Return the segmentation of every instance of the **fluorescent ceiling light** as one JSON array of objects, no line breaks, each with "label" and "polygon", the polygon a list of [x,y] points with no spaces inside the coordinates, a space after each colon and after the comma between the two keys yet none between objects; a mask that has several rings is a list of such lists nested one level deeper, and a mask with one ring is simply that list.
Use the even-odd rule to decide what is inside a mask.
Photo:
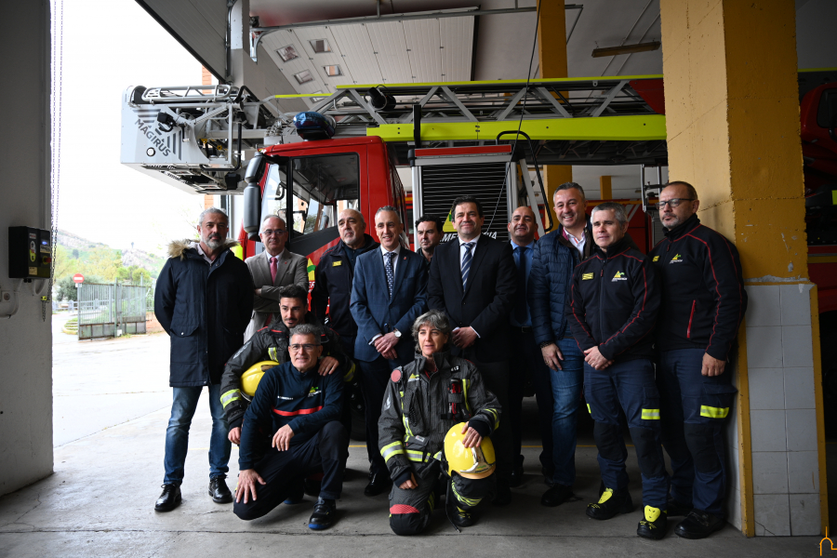
[{"label": "fluorescent ceiling light", "polygon": [[331,52],[330,45],[326,39],[317,39],[313,40],[309,40],[312,50],[316,53],[326,53]]},{"label": "fluorescent ceiling light", "polygon": [[287,62],[294,59],[298,58],[299,56],[294,46],[292,45],[288,45],[277,49],[277,52],[284,62]]},{"label": "fluorescent ceiling light", "polygon": [[313,76],[309,70],[304,70],[300,72],[293,75],[300,85],[308,82],[313,81]]},{"label": "fluorescent ceiling light", "polygon": [[634,53],[649,51],[653,51],[659,49],[662,44],[658,41],[652,41],[652,42],[629,45],[624,45],[615,47],[597,48],[592,51],[592,57],[603,57]]}]

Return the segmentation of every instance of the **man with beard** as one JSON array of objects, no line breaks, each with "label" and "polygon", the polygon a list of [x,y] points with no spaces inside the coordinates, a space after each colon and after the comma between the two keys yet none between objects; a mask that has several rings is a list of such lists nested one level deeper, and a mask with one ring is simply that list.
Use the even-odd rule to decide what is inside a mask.
[{"label": "man with beard", "polygon": [[169,257],[158,278],[155,293],[155,315],[171,339],[170,384],[173,389],[173,402],[165,442],[165,474],[162,494],[155,504],[155,511],[169,512],[180,504],[190,424],[204,386],[208,387],[212,426],[209,455],[210,469],[209,493],[216,503],[228,503],[233,500],[225,481],[231,448],[227,435],[227,426],[220,398],[220,381],[225,361],[243,344],[243,336],[253,308],[254,286],[247,265],[233,254],[230,248],[238,243],[226,239],[228,231],[228,217],[221,209],[210,208],[201,213],[197,227],[201,241],[188,240],[172,242],[169,247]]}]

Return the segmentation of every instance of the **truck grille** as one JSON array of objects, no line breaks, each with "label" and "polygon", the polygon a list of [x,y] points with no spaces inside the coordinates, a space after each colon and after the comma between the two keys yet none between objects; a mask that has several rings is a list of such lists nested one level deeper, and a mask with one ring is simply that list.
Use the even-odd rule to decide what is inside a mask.
[{"label": "truck grille", "polygon": [[473,165],[464,164],[448,165],[430,165],[421,167],[421,196],[422,206],[420,210],[422,215],[437,215],[445,219],[451,209],[451,205],[455,198],[461,195],[471,195],[478,199],[482,205],[485,219],[482,232],[503,240],[508,240],[507,224],[510,213],[507,188],[505,184],[507,164],[502,162],[494,163],[481,163]]}]

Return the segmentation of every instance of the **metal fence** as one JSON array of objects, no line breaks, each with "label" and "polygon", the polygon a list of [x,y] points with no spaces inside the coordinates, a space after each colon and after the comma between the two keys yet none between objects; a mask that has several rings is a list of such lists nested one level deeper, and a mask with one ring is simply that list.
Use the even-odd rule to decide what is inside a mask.
[{"label": "metal fence", "polygon": [[105,337],[114,337],[124,334],[146,333],[147,296],[150,288],[146,286],[129,286],[116,284],[96,284],[84,283],[79,286],[78,297],[78,336],[80,340]]}]

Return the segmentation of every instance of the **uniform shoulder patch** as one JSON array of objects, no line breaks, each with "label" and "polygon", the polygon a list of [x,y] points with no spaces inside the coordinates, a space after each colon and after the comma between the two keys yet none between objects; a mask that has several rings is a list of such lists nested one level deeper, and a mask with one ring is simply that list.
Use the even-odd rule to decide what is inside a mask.
[{"label": "uniform shoulder patch", "polygon": [[392,371],[392,372],[390,377],[392,382],[396,382],[396,383],[400,381],[402,377],[402,374],[401,369],[397,368]]},{"label": "uniform shoulder patch", "polygon": [[594,278],[594,274],[591,272],[589,273],[583,273],[582,276],[582,280],[591,280]]},{"label": "uniform shoulder patch", "polygon": [[341,266],[342,264],[342,260],[334,260],[332,264],[333,267]]},{"label": "uniform shoulder patch", "polygon": [[661,258],[659,257],[661,256],[657,255],[655,256],[654,257],[652,261],[654,262],[656,262]]}]

